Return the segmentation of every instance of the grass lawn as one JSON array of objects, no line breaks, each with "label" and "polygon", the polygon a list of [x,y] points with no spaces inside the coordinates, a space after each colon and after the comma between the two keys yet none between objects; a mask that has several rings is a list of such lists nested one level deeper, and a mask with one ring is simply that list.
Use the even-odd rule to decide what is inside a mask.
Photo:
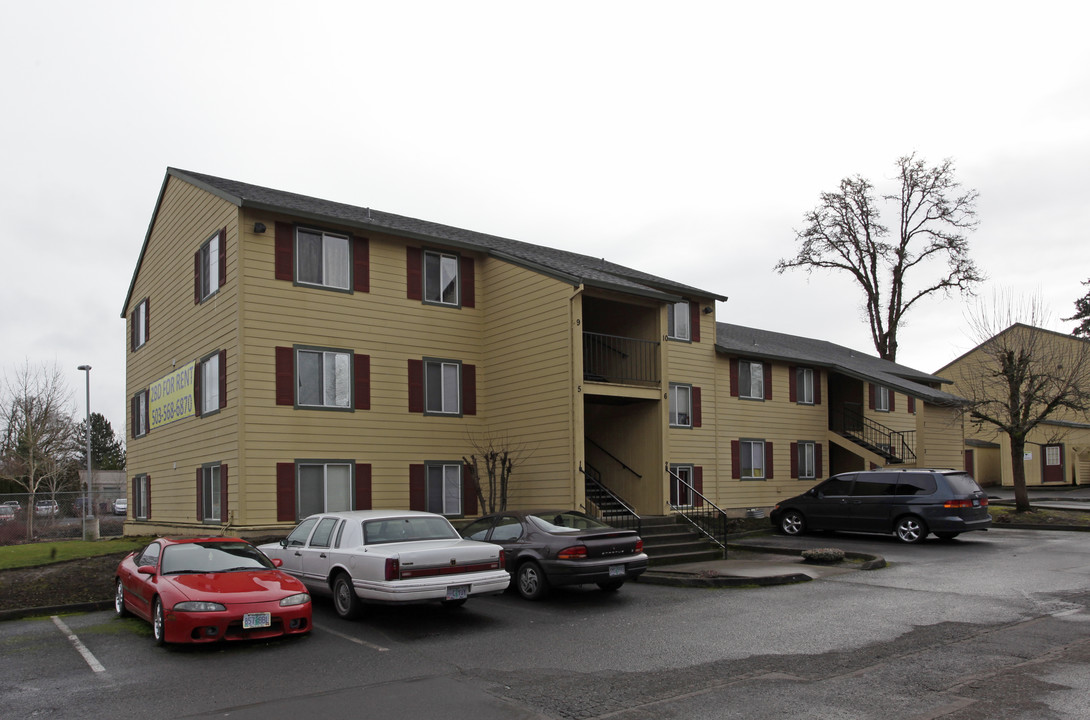
[{"label": "grass lawn", "polygon": [[1017,511],[1013,506],[989,504],[988,510],[996,524],[1000,525],[1008,523],[1017,524],[1046,526],[1053,525],[1090,527],[1090,512],[1086,511],[1043,508],[1033,506],[1031,501],[1031,509],[1024,512]]},{"label": "grass lawn", "polygon": [[0,546],[0,570],[44,565],[50,563],[131,551],[141,548],[149,542],[150,538],[138,537],[126,537],[103,540],[91,541],[76,540],[26,544],[7,546]]}]

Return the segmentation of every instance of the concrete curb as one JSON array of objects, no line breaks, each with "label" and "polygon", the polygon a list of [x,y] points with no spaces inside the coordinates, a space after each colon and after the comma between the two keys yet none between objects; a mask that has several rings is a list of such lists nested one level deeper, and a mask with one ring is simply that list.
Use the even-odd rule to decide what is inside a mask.
[{"label": "concrete curb", "polygon": [[0,622],[38,616],[47,616],[95,611],[113,608],[113,599],[73,604],[27,608],[22,608],[7,610],[0,610]]}]

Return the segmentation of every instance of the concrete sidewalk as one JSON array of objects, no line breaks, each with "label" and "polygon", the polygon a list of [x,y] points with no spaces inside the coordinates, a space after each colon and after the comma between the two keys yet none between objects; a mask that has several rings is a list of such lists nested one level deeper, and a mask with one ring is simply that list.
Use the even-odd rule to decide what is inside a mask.
[{"label": "concrete sidewalk", "polygon": [[[1031,505],[1044,508],[1069,510],[1090,511],[1090,486],[1072,486],[1067,484],[1041,487],[1028,487],[1027,492]],[[1014,489],[1010,487],[993,487],[982,488],[988,494],[990,503],[999,504],[1010,504],[1014,502]]]}]

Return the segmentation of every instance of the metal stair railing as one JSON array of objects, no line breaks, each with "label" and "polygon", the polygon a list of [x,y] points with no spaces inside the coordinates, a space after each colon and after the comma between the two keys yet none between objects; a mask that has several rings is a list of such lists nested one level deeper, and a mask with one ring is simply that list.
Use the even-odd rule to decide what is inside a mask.
[{"label": "metal stair railing", "polygon": [[915,446],[915,431],[897,431],[878,423],[846,404],[834,414],[833,431],[854,441],[895,463],[916,462]]},{"label": "metal stair railing", "polygon": [[[677,483],[693,500],[692,505],[683,505],[673,502],[668,503],[671,510],[678,514],[691,524],[702,534],[721,547],[725,558],[727,554],[728,519],[725,512],[719,508],[694,487],[671,470],[667,464],[666,471],[672,481]],[[678,495],[684,494],[679,491]]]},{"label": "metal stair railing", "polygon": [[[642,518],[621,498],[599,481],[597,471],[589,465],[586,471],[581,464],[578,469],[585,476],[585,494],[589,503],[593,503],[593,508],[587,508],[595,518],[612,526],[627,529],[634,529],[638,533],[642,533]],[[615,513],[611,513],[607,516],[602,507],[609,504],[620,510]]]}]

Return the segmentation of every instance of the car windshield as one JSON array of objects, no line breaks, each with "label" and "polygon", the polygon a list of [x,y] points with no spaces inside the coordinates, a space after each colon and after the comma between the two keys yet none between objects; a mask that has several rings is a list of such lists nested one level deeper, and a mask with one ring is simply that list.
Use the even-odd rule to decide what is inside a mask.
[{"label": "car windshield", "polygon": [[386,519],[370,520],[363,523],[364,542],[369,545],[376,544],[430,540],[460,539],[460,535],[446,519],[441,517],[399,517]]},{"label": "car windshield", "polygon": [[209,541],[169,545],[164,548],[161,564],[161,574],[198,574],[270,569],[275,567],[266,556],[249,543]]},{"label": "car windshield", "polygon": [[583,514],[575,511],[566,511],[562,512],[554,512],[540,513],[526,516],[539,528],[550,533],[573,533],[588,529],[603,528],[611,527]]}]

